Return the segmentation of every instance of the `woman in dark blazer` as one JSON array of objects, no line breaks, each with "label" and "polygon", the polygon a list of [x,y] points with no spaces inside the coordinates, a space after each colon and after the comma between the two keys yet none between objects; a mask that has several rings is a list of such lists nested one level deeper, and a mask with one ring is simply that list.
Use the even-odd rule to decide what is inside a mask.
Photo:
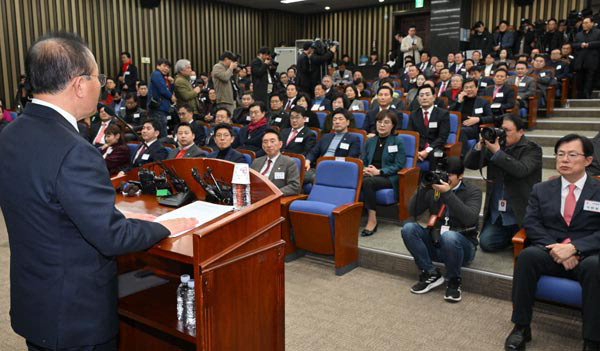
[{"label": "woman in dark blazer", "polygon": [[368,139],[363,156],[363,180],[362,189],[368,214],[367,223],[360,236],[369,236],[374,234],[377,230],[376,205],[376,198],[375,194],[377,190],[388,188],[393,188],[397,199],[398,193],[398,177],[397,172],[405,166],[405,150],[402,140],[394,135],[398,120],[396,114],[390,110],[386,110],[379,113],[376,117],[376,127],[377,135]]},{"label": "woman in dark blazer", "polygon": [[101,154],[105,160],[109,173],[111,177],[118,174],[121,170],[130,164],[130,152],[125,140],[123,133],[120,128],[120,127],[115,124],[111,124],[106,128],[105,135],[105,144],[100,147]]}]

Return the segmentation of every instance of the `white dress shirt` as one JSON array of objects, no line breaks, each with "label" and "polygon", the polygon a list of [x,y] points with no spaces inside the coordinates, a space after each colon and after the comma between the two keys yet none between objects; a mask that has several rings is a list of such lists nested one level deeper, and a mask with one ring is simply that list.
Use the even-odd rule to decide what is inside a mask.
[{"label": "white dress shirt", "polygon": [[[560,212],[564,215],[565,200],[569,192],[569,186],[571,183],[563,177],[561,177],[561,205]],[[582,177],[574,183],[576,187],[574,191],[576,202],[578,201],[585,183],[587,179],[587,175],[585,172],[583,177]]]}]

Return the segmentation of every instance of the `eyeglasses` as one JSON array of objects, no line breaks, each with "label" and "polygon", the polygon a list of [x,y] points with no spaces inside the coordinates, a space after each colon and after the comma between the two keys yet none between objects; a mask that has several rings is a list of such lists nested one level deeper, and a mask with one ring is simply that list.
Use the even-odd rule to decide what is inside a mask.
[{"label": "eyeglasses", "polygon": [[561,158],[574,159],[580,156],[585,156],[585,155],[581,153],[571,152],[567,153],[563,152],[559,152],[554,155],[558,158]]},{"label": "eyeglasses", "polygon": [[97,77],[97,78],[99,82],[101,87],[104,87],[106,83],[107,79],[107,76],[104,74],[100,74],[96,75],[87,74],[81,76],[90,77]]}]

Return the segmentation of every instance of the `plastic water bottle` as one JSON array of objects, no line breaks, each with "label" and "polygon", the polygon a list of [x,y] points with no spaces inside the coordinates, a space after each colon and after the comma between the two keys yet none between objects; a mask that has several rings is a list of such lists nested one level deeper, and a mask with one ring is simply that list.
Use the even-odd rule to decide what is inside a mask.
[{"label": "plastic water bottle", "polygon": [[186,317],[185,322],[187,328],[195,328],[196,324],[195,305],[195,297],[194,280],[189,280],[187,284],[185,303],[185,315]]},{"label": "plastic water bottle", "polygon": [[187,274],[185,274],[180,277],[180,283],[177,289],[177,317],[179,321],[184,320],[184,314],[185,302],[187,290],[187,285],[190,280],[190,276]]}]

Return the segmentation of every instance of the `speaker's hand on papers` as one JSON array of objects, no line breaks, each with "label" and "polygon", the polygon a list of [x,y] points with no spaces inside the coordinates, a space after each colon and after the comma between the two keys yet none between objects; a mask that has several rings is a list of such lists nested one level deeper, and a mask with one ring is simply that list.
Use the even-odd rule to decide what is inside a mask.
[{"label": "speaker's hand on papers", "polygon": [[149,221],[153,221],[158,217],[150,214],[140,213],[135,213],[123,212],[123,215],[128,219],[135,219]]},{"label": "speaker's hand on papers", "polygon": [[192,229],[198,225],[198,220],[194,218],[178,218],[176,219],[171,219],[158,222],[168,229],[170,231],[171,235],[181,233]]}]

